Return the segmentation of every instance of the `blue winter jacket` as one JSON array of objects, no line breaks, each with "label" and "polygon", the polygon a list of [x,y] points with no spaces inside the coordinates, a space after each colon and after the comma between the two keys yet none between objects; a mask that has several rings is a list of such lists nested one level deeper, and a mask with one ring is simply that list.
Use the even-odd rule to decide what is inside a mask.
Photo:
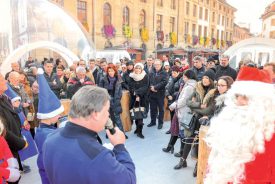
[{"label": "blue winter jacket", "polygon": [[65,127],[57,131],[49,136],[44,144],[43,151],[45,169],[51,183],[58,184],[72,184],[76,183],[83,184],[136,184],[135,166],[128,152],[123,144],[117,145],[114,147],[113,151],[107,149],[97,142],[97,133],[83,127],[70,122],[68,122]]},{"label": "blue winter jacket", "polygon": [[42,148],[44,143],[46,139],[49,134],[55,131],[56,127],[52,126],[54,125],[49,125],[42,123],[40,123],[40,125],[37,129],[35,136],[35,141],[39,152],[37,160],[38,170],[39,168],[39,173],[41,178],[42,184],[48,184],[50,183],[48,179],[47,175],[44,168],[43,159],[43,154]]}]

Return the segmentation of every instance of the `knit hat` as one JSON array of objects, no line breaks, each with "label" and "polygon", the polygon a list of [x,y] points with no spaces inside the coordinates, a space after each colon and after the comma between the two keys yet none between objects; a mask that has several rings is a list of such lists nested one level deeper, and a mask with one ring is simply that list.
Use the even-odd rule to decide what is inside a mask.
[{"label": "knit hat", "polygon": [[21,100],[21,97],[15,92],[14,91],[8,83],[7,86],[8,87],[6,91],[5,92],[5,93],[9,98],[11,101],[12,102],[14,102],[18,100]]},{"label": "knit hat", "polygon": [[215,80],[215,72],[211,69],[206,70],[208,71],[204,71],[206,72],[202,75],[205,76],[206,76],[213,81]]},{"label": "knit hat", "polygon": [[134,65],[134,62],[130,60],[126,63],[126,66],[133,65]]},{"label": "knit hat", "polygon": [[169,62],[165,61],[163,64],[163,66],[170,66]]},{"label": "knit hat", "polygon": [[274,88],[270,74],[265,70],[260,70],[256,68],[249,67],[243,66],[240,70],[236,80],[232,85],[230,91],[230,93],[243,95],[250,96],[257,96],[274,95]]},{"label": "knit hat", "polygon": [[38,72],[37,78],[39,86],[39,96],[38,94],[39,99],[37,117],[39,119],[47,119],[52,118],[60,114],[64,111],[64,107],[61,105],[60,101],[50,88],[43,74],[45,72],[40,68],[39,68],[37,74]]},{"label": "knit hat", "polygon": [[142,71],[144,69],[144,65],[141,63],[136,63],[134,66],[135,69],[137,66],[141,67]]},{"label": "knit hat", "polygon": [[179,70],[181,69],[177,66],[176,65],[172,66],[171,70],[177,72],[181,71]]}]

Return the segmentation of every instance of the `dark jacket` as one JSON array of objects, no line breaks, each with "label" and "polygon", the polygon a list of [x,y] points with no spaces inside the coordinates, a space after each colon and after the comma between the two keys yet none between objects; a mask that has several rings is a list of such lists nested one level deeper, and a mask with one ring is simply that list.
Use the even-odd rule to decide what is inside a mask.
[{"label": "dark jacket", "polygon": [[[110,100],[110,107],[116,114],[120,114],[122,111],[121,103],[122,91],[122,87],[121,85],[122,81],[120,77],[117,77],[117,79],[114,85],[113,94],[111,94],[109,93],[111,99]],[[103,79],[101,81],[99,85],[99,86],[103,88],[108,89],[108,86],[110,82],[106,74]]]},{"label": "dark jacket", "polygon": [[228,76],[232,77],[233,80],[235,80],[237,76],[237,74],[236,70],[230,67],[229,65],[225,67],[223,67],[219,65],[216,68],[216,72],[215,79],[217,80],[222,76]]},{"label": "dark jacket", "polygon": [[97,140],[97,133],[78,125],[68,122],[65,127],[48,136],[44,144],[43,150],[44,166],[50,183],[62,184],[69,183],[77,183],[82,184],[86,183],[103,184],[136,184],[135,166],[128,152],[123,144],[115,145],[112,151],[102,146]]},{"label": "dark jacket", "polygon": [[99,85],[103,79],[106,73],[103,69],[99,68],[97,72],[97,75],[95,79],[96,84]]},{"label": "dark jacket", "polygon": [[162,97],[163,96],[164,98],[165,92],[165,86],[167,85],[168,79],[168,73],[163,70],[158,71],[158,73],[154,68],[149,75],[149,87],[150,89],[150,86],[154,86],[155,90],[157,90],[157,92],[152,92],[149,88],[150,91],[150,96]]},{"label": "dark jacket", "polygon": [[122,78],[122,82],[123,80],[122,85],[122,89],[127,90],[129,90],[130,76],[129,76],[131,72],[134,72],[132,71],[127,70],[124,74],[123,72]]},{"label": "dark jacket", "polygon": [[0,116],[2,119],[4,125],[5,125],[7,133],[5,137],[6,140],[9,146],[14,157],[18,158],[18,151],[24,148],[25,144],[26,144],[23,138],[22,137],[20,129],[21,129],[20,120],[17,112],[15,112],[7,96],[3,94],[4,95],[0,96]]},{"label": "dark jacket", "polygon": [[[45,78],[47,81],[51,89],[55,94],[59,99],[60,91],[62,89],[62,85],[59,78],[58,78],[56,74],[52,72],[52,74],[50,76],[46,73],[44,73]],[[55,80],[55,85],[54,83]]]},{"label": "dark jacket", "polygon": [[171,77],[173,76],[170,77],[167,84],[165,88],[165,95],[166,97],[171,96],[174,98],[172,100],[168,100],[168,103],[169,105],[173,103],[176,99],[176,98],[178,95],[181,83],[183,82],[182,77],[182,75],[180,75],[176,78]]},{"label": "dark jacket", "polygon": [[133,108],[135,101],[137,95],[140,99],[140,106],[142,107],[146,107],[146,104],[148,100],[147,96],[148,96],[149,81],[147,73],[142,80],[139,81],[135,81],[131,76],[130,79],[129,88],[131,97],[131,101],[130,108]]},{"label": "dark jacket", "polygon": [[192,67],[191,70],[193,70],[195,73],[197,77],[198,81],[201,81],[204,73],[205,73],[206,70],[204,66],[201,67],[203,68],[197,69],[196,67]]},{"label": "dark jacket", "polygon": [[67,84],[67,98],[70,98],[71,99],[74,94],[82,87],[88,85],[94,85],[94,84],[91,80],[91,79],[86,76],[85,77],[84,81],[82,84],[79,79],[80,78],[74,77],[70,79],[69,80]]}]

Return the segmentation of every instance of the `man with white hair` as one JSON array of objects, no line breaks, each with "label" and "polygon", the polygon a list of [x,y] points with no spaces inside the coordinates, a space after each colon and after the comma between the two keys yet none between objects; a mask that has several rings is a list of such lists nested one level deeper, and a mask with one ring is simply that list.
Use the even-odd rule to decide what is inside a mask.
[{"label": "man with white hair", "polygon": [[231,87],[227,94],[225,102],[226,105],[218,116],[211,118],[211,124],[205,139],[211,150],[208,161],[208,168],[204,184],[226,184],[230,183],[235,184],[267,184],[275,183],[275,136],[274,132],[275,124],[275,90],[272,84],[271,77],[267,71],[249,67],[243,67],[240,71],[237,80]]},{"label": "man with white hair", "polygon": [[67,86],[67,96],[68,98],[72,98],[73,95],[82,87],[86,85],[94,85],[93,81],[88,77],[86,75],[86,69],[84,67],[80,66],[79,65],[76,69],[76,77],[73,77],[69,79]]}]

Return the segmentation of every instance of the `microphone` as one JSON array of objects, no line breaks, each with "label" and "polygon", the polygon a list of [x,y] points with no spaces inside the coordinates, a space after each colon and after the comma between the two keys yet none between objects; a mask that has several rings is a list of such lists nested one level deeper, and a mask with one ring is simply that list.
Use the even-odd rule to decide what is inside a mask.
[{"label": "microphone", "polygon": [[112,120],[109,118],[106,123],[105,125],[105,129],[108,129],[112,135],[114,135],[116,131],[114,128]]}]

